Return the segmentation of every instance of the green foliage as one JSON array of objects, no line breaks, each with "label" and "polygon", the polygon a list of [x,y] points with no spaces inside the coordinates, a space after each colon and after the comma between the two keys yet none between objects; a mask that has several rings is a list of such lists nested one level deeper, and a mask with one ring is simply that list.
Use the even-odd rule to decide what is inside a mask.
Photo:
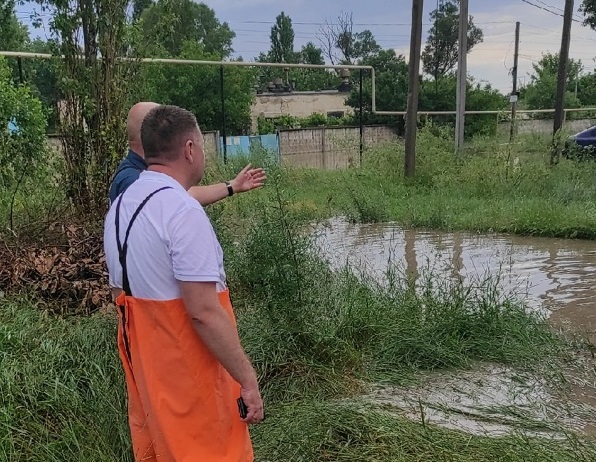
[{"label": "green foliage", "polygon": [[[419,107],[420,111],[453,111],[456,106],[456,92],[457,80],[455,76],[450,75],[433,81],[427,80],[423,81],[420,91]],[[470,79],[467,85],[466,110],[505,110],[508,106],[506,98],[499,92],[488,84],[483,85]],[[496,115],[466,115],[465,136],[469,138],[476,135],[494,135],[496,131]],[[453,127],[455,123],[455,115],[448,116],[433,116],[429,118],[436,124],[446,124]]]},{"label": "green foliage", "polygon": [[583,12],[585,19],[584,24],[589,26],[594,30],[596,30],[596,0],[583,0],[583,1],[580,7],[580,11]]},{"label": "green foliage", "polygon": [[[539,81],[548,76],[557,76],[559,64],[559,53],[545,53],[538,62],[533,64],[534,74],[531,75],[532,82]],[[567,79],[566,83],[568,86],[572,84],[583,69],[583,65],[581,60],[569,59],[567,65]]]},{"label": "green foliage", "polygon": [[578,90],[577,96],[580,102],[583,107],[596,107],[596,72],[581,76],[577,82],[577,86]]},{"label": "green foliage", "polygon": [[[431,75],[435,79],[444,76],[454,69],[458,61],[459,25],[459,0],[452,1],[442,1],[437,10],[430,12],[430,21],[432,25],[430,29],[424,50],[422,53],[423,69],[426,73]],[[474,46],[483,41],[483,33],[481,29],[474,25],[471,16],[468,25],[468,29],[467,52],[469,53]]]},{"label": "green foliage", "polygon": [[[294,33],[291,18],[283,12],[276,17],[276,23],[272,26],[270,35],[271,43],[270,50],[266,53],[261,53],[256,60],[260,62],[283,63],[296,63],[321,65],[325,64],[321,49],[315,46],[313,42],[309,42],[298,52],[294,52]],[[332,88],[338,85],[338,79],[334,74],[325,70],[309,69],[295,69],[283,70],[279,68],[259,68],[259,87],[264,90],[276,78],[282,78],[296,91],[317,91]]]},{"label": "green foliage", "polygon": [[[557,89],[557,80],[559,61],[559,55],[556,53],[545,53],[538,63],[533,64],[534,74],[531,75],[531,82],[524,88],[520,92],[522,100],[528,109],[550,109],[554,108]],[[575,82],[583,68],[581,61],[577,61],[569,59],[567,70],[567,90],[565,94],[564,103],[564,108],[577,108],[581,107],[581,103],[577,96],[571,91]],[[551,118],[552,114],[535,114],[534,118]]]},{"label": "green foliage", "polygon": [[[26,86],[14,86],[10,78],[10,71],[5,59],[0,56],[0,165],[2,165],[0,180],[5,187],[13,185],[27,170],[35,170],[46,152],[46,118],[40,101],[31,94],[31,90]],[[19,129],[15,132],[10,132],[8,126],[10,122],[14,122]]]},{"label": "green foliage", "polygon": [[[163,104],[173,104],[186,108],[195,114],[203,130],[221,130],[222,120],[220,78],[220,68],[216,66],[200,66],[186,65],[176,66],[160,64],[144,65],[141,71],[142,85],[138,86],[135,93],[136,99],[153,101]],[[245,67],[225,67],[224,72],[224,85],[226,116],[226,128],[229,134],[245,134],[250,128],[250,108],[253,98],[254,69]],[[183,44],[179,59],[218,60],[217,55],[206,53],[198,43],[189,41]]]},{"label": "green foliage", "polygon": [[203,3],[197,3],[190,0],[159,0],[143,11],[141,18],[141,23],[143,34],[143,43],[152,45],[158,48],[163,48],[168,56],[176,57],[182,54],[186,42],[191,42],[201,48],[206,53],[216,55],[218,60],[226,58],[232,53],[232,42],[235,34],[229,27],[227,23],[220,23],[213,10]]},{"label": "green foliage", "polygon": [[144,11],[150,7],[154,4],[154,0],[133,0],[133,8],[132,21],[137,22],[141,17]]},{"label": "green foliage", "polygon": [[276,18],[275,24],[272,26],[270,35],[271,47],[268,56],[269,62],[282,63],[296,63],[299,57],[294,51],[294,30],[293,30],[291,18],[282,11]]},{"label": "green foliage", "polygon": [[[369,56],[362,60],[360,64],[373,66],[376,74],[376,98],[377,110],[405,110],[407,99],[408,68],[403,55],[397,55],[393,49],[380,51],[376,54]],[[372,81],[369,72],[364,72],[363,77],[363,90],[362,94],[364,123],[369,124],[378,123],[391,125],[397,123],[403,123],[403,119],[390,118],[372,115]],[[353,88],[346,102],[350,106],[357,112],[359,111],[359,82],[355,75],[352,81]]]},{"label": "green foliage", "polygon": [[[547,74],[529,84],[523,91],[523,101],[528,109],[554,109],[557,90],[557,75]],[[577,108],[581,107],[581,103],[572,91],[566,91],[564,101],[564,108]],[[552,114],[548,114],[544,115],[536,114],[535,117],[552,118]]]},{"label": "green foliage", "polygon": [[[477,136],[466,147],[466,155],[456,156],[453,152],[452,130],[439,125],[430,125],[419,131],[417,142],[416,175],[413,179],[403,178],[403,145],[399,143],[387,144],[364,153],[362,169],[351,169],[344,172],[304,170],[290,171],[283,187],[294,191],[296,206],[312,220],[340,215],[359,216],[348,186],[384,211],[385,218],[406,227],[483,232],[501,232],[554,237],[595,239],[596,234],[596,185],[593,180],[596,170],[595,163],[579,163],[564,159],[554,168],[549,166],[549,148],[552,142],[552,137],[535,135],[521,135],[517,137],[518,144],[507,146],[507,137],[486,138]],[[243,202],[244,213],[250,214],[250,202]]]},{"label": "green foliage", "polygon": [[[294,89],[298,91],[317,91],[336,88],[339,84],[339,80],[336,73],[328,70],[314,69],[292,69],[290,73],[290,77]],[[321,65],[325,63],[321,49],[311,42],[306,43],[299,52],[300,59],[300,63]]]},{"label": "green foliage", "polygon": [[107,201],[106,194],[112,173],[120,159],[126,140],[124,127],[129,106],[129,90],[134,86],[138,62],[133,60],[124,62],[116,59],[125,49],[132,53],[133,45],[127,21],[128,0],[83,0],[79,1],[37,0],[42,7],[52,11],[50,26],[53,38],[58,46],[53,51],[63,59],[57,60],[62,107],[60,111],[61,115],[60,132],[67,176],[66,194],[81,213],[103,213]]},{"label": "green foliage", "polygon": [[0,459],[5,460],[21,460],[54,462],[75,461],[132,461],[126,415],[125,386],[115,344],[116,320],[113,316],[95,316],[91,318],[58,319],[45,315],[40,307],[28,299],[4,300],[0,309],[0,347],[3,353],[0,357],[0,425],[3,429],[0,435]]},{"label": "green foliage", "polygon": [[21,51],[24,49],[29,37],[27,27],[18,20],[15,13],[15,7],[17,3],[15,0],[0,0],[0,50],[5,51]]},{"label": "green foliage", "polygon": [[[59,72],[59,59],[28,59],[23,61],[23,69],[25,81],[30,85],[34,95],[42,101],[47,116],[49,133],[57,133],[59,124],[58,109],[58,104],[61,97],[60,91]],[[59,45],[52,40],[44,41],[40,39],[36,39],[28,43],[27,47],[27,51],[38,53],[54,53]]]},{"label": "green foliage", "polygon": [[283,115],[274,119],[270,119],[263,117],[258,117],[257,122],[257,130],[259,135],[274,133],[280,129],[293,129],[315,127],[328,127],[352,125],[359,123],[354,117],[349,116],[341,118],[329,117],[319,113],[314,113],[309,116],[302,118],[289,115]]},{"label": "green foliage", "polygon": [[325,25],[319,29],[320,40],[324,45],[324,52],[332,64],[354,64],[361,60],[365,59],[380,52],[382,48],[376,41],[370,30],[364,30],[360,32],[354,32],[353,27],[354,26],[352,13],[343,12],[335,19],[325,21]]}]

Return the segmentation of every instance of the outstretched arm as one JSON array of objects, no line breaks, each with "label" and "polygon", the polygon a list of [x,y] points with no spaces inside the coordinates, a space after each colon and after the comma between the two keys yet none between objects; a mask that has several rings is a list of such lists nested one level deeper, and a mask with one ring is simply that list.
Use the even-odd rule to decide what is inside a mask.
[{"label": "outstretched arm", "polygon": [[[241,193],[262,187],[266,178],[266,174],[263,168],[252,168],[251,164],[247,164],[230,183],[234,193]],[[190,195],[198,201],[203,206],[207,206],[229,196],[229,192],[226,183],[211,184],[213,185],[191,187],[188,191]]]}]

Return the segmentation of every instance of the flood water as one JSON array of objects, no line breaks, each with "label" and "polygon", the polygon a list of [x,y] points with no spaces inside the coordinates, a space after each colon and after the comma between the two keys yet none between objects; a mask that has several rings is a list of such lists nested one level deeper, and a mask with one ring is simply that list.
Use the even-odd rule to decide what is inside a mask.
[{"label": "flood water", "polygon": [[[529,307],[547,315],[555,326],[571,329],[596,345],[596,241],[528,237],[511,235],[484,235],[401,229],[393,224],[351,224],[341,219],[332,219],[317,229],[317,243],[333,266],[338,267],[348,263],[382,279],[390,261],[414,277],[428,270],[438,277],[462,279],[464,283],[492,277],[503,291],[512,293]],[[570,383],[570,401],[557,399],[539,378],[520,377],[520,372],[494,365],[481,365],[476,370],[454,373],[431,374],[423,380],[424,385],[414,390],[389,387],[377,387],[370,396],[375,402],[394,405],[402,414],[418,420],[424,418],[433,423],[470,432],[498,436],[531,422],[545,422],[545,428],[579,429],[591,434],[596,434],[592,416],[596,415],[596,384],[576,377],[567,377]],[[593,358],[588,360],[587,369],[594,369]]]},{"label": "flood water", "polygon": [[512,293],[526,303],[528,307],[542,312],[552,317],[553,321],[568,325],[594,339],[596,328],[596,241],[529,237],[512,235],[481,235],[466,233],[448,233],[432,231],[404,230],[393,224],[360,224],[354,225],[340,219],[335,219],[325,223],[318,231],[318,244],[334,266],[341,266],[347,262],[382,278],[390,260],[412,275],[431,270],[434,275],[478,281],[491,275],[505,292]]}]

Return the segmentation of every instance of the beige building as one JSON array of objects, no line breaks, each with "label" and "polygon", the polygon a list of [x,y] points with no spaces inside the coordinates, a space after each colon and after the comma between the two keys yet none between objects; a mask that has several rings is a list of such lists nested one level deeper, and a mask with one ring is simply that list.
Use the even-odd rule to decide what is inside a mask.
[{"label": "beige building", "polygon": [[262,93],[256,95],[251,110],[252,131],[256,131],[257,127],[257,118],[262,117],[273,119],[277,118],[283,115],[288,115],[296,117],[307,117],[314,113],[319,113],[328,116],[340,117],[349,114],[353,114],[353,109],[345,104],[350,92],[340,92],[336,90],[328,90],[324,91],[300,91],[284,93]]}]

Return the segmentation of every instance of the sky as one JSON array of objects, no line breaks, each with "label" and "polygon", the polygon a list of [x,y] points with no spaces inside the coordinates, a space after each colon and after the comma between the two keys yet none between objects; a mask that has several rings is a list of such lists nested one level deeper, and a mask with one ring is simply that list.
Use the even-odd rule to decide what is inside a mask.
[{"label": "sky", "polygon": [[[412,0],[284,0],[206,0],[206,4],[214,9],[219,20],[227,23],[237,33],[233,45],[235,56],[241,56],[248,61],[253,60],[261,52],[267,51],[270,45],[269,34],[276,17],[282,10],[291,17],[294,26],[296,51],[309,40],[320,46],[318,31],[326,19],[332,22],[342,11],[353,13],[354,32],[370,29],[382,48],[392,48],[408,58]],[[522,0],[469,0],[469,11],[474,23],[484,31],[484,42],[476,46],[468,56],[468,73],[478,81],[489,83],[504,93],[510,93],[512,85],[510,71],[513,65],[515,22],[520,21],[520,53],[518,70],[519,84],[529,81],[529,75],[532,71],[532,64],[538,61],[543,53],[559,51],[562,31],[564,0],[527,0],[531,5]],[[582,15],[577,11],[582,0],[575,0],[575,10],[569,57],[581,60],[587,73],[596,68],[596,32],[581,25]],[[423,47],[430,27],[429,12],[437,7],[437,0],[424,0]],[[32,7],[26,3],[18,8],[18,17],[26,23]],[[35,32],[43,37],[45,33],[43,29]],[[541,9],[547,9],[559,15]]]}]

